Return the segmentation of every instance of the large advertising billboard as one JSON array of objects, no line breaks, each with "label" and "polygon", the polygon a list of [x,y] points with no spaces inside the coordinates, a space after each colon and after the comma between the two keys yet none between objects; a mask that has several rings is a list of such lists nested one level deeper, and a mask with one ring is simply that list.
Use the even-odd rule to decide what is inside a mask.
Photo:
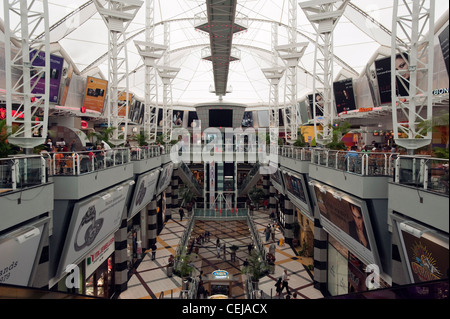
[{"label": "large advertising billboard", "polygon": [[169,163],[164,166],[159,179],[156,194],[154,195],[158,195],[168,187],[171,181],[173,170],[173,163]]},{"label": "large advertising billboard", "polygon": [[282,176],[284,181],[285,189],[289,198],[296,206],[302,210],[302,212],[307,213],[311,216],[313,216],[313,210],[309,198],[307,185],[303,175],[293,172],[287,170],[283,170]]},{"label": "large advertising billboard", "polygon": [[406,265],[411,282],[416,283],[445,279],[449,277],[449,238],[439,234],[435,231],[411,221],[405,221],[401,222],[397,221],[397,226],[404,256],[404,261]]},{"label": "large advertising billboard", "polygon": [[128,181],[111,188],[100,195],[95,195],[85,200],[75,203],[70,223],[59,264],[58,275],[62,273],[71,264],[77,264],[93,249],[108,236],[116,231],[120,227],[124,210],[128,199],[128,194],[130,186],[130,182]]},{"label": "large advertising billboard", "polygon": [[[315,115],[316,117],[320,117],[323,116],[323,112],[322,111],[319,107],[319,105],[322,109],[324,106],[323,96],[321,94],[317,93],[315,95],[316,108],[315,106]],[[310,119],[314,119],[314,105],[313,94],[311,94],[307,96],[307,97],[309,105]]]},{"label": "large advertising billboard", "polygon": [[6,234],[0,237],[0,284],[9,284],[23,286],[28,286],[30,283],[30,279],[35,265],[44,228],[45,225],[30,226],[26,226]]},{"label": "large advertising billboard", "polygon": [[380,262],[367,207],[364,201],[356,198],[324,184],[314,181],[313,188],[320,214],[320,220],[322,225],[325,230],[343,244],[351,252],[367,265],[372,264],[376,264],[381,268]]},{"label": "large advertising billboard", "polygon": [[108,81],[88,76],[87,78],[85,94],[83,106],[88,112],[93,112],[98,114],[102,114],[105,102],[108,84]]},{"label": "large advertising billboard", "polygon": [[280,193],[284,194],[285,192],[283,180],[281,173],[281,171],[277,166],[276,168],[274,167],[275,172],[274,173],[270,175],[270,177],[272,184]]},{"label": "large advertising billboard", "polygon": [[447,71],[447,74],[449,74],[449,25],[447,25],[444,30],[440,33],[438,37],[442,53]]},{"label": "large advertising billboard", "polygon": [[336,110],[336,114],[339,114],[345,111],[349,111],[356,110],[356,105],[353,84],[353,80],[354,79],[350,78],[339,81],[333,83],[333,88],[335,100]]},{"label": "large advertising billboard", "polygon": [[[64,62],[64,58],[54,55],[50,55],[50,78],[49,101],[51,103],[58,103],[59,93],[61,81],[62,71]],[[31,76],[31,84],[33,88],[32,93],[37,94],[45,94],[45,76],[38,77],[40,78],[33,77],[37,71],[33,70]],[[30,58],[32,65],[37,67],[41,67],[45,66],[45,53],[41,51],[36,54],[36,50],[32,50],[30,53]]]},{"label": "large advertising billboard", "polygon": [[158,179],[160,171],[157,169],[139,176],[136,184],[134,190],[133,196],[128,213],[128,218],[130,218],[137,214],[140,210],[144,208],[154,197]]}]

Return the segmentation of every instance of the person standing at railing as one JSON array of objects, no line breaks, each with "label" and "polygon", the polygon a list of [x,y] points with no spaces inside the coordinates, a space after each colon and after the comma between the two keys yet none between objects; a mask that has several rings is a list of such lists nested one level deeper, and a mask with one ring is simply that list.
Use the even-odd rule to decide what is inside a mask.
[{"label": "person standing at railing", "polygon": [[355,171],[355,168],[357,164],[358,157],[359,157],[357,152],[356,151],[357,148],[354,144],[351,148],[351,150],[347,152],[348,153],[344,156],[346,163],[346,170],[349,171]]},{"label": "person standing at railing", "polygon": [[59,172],[59,174],[63,174],[63,167],[65,163],[64,162],[64,156],[62,147],[59,147],[55,153],[54,157],[56,166]]}]

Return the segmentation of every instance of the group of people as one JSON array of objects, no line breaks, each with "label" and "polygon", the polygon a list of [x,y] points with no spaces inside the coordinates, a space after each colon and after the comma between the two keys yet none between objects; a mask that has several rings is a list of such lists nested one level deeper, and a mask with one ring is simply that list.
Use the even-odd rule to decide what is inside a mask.
[{"label": "group of people", "polygon": [[[274,286],[276,287],[276,292],[278,297],[280,298],[282,293],[284,289],[286,289],[287,295],[286,294],[286,299],[291,299],[291,293],[288,286],[289,276],[286,269],[285,268],[283,275],[279,277],[277,281]],[[297,299],[297,293],[294,292],[293,297],[293,299]]]},{"label": "group of people", "polygon": [[62,138],[54,144],[51,138],[48,138],[45,144],[45,150],[50,153],[57,152],[76,152],[77,150],[77,145],[75,140],[73,140],[69,145],[65,142],[64,138]]},{"label": "group of people", "polygon": [[265,241],[268,242],[270,238],[274,243],[275,241],[275,236],[276,224],[272,223],[272,224],[269,223],[266,227],[264,231],[265,235]]}]

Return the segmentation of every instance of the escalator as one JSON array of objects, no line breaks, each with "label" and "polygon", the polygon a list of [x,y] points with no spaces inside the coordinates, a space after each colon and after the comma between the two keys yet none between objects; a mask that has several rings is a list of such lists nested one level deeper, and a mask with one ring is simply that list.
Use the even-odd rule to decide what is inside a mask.
[{"label": "escalator", "polygon": [[242,182],[238,187],[238,197],[242,197],[246,196],[251,189],[255,186],[260,179],[261,178],[260,169],[260,164],[258,161],[252,168],[249,172],[248,174]]},{"label": "escalator", "polygon": [[180,162],[179,169],[179,176],[185,185],[189,187],[197,197],[203,197],[203,189],[198,182],[189,167],[184,162]]}]

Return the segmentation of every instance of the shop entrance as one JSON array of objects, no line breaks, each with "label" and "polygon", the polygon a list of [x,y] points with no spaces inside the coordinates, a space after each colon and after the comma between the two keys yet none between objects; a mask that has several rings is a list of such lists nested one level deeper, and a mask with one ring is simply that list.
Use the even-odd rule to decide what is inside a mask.
[{"label": "shop entrance", "polygon": [[114,289],[113,263],[114,253],[101,265],[100,265],[86,281],[86,295],[103,298],[109,299],[113,295]]}]

